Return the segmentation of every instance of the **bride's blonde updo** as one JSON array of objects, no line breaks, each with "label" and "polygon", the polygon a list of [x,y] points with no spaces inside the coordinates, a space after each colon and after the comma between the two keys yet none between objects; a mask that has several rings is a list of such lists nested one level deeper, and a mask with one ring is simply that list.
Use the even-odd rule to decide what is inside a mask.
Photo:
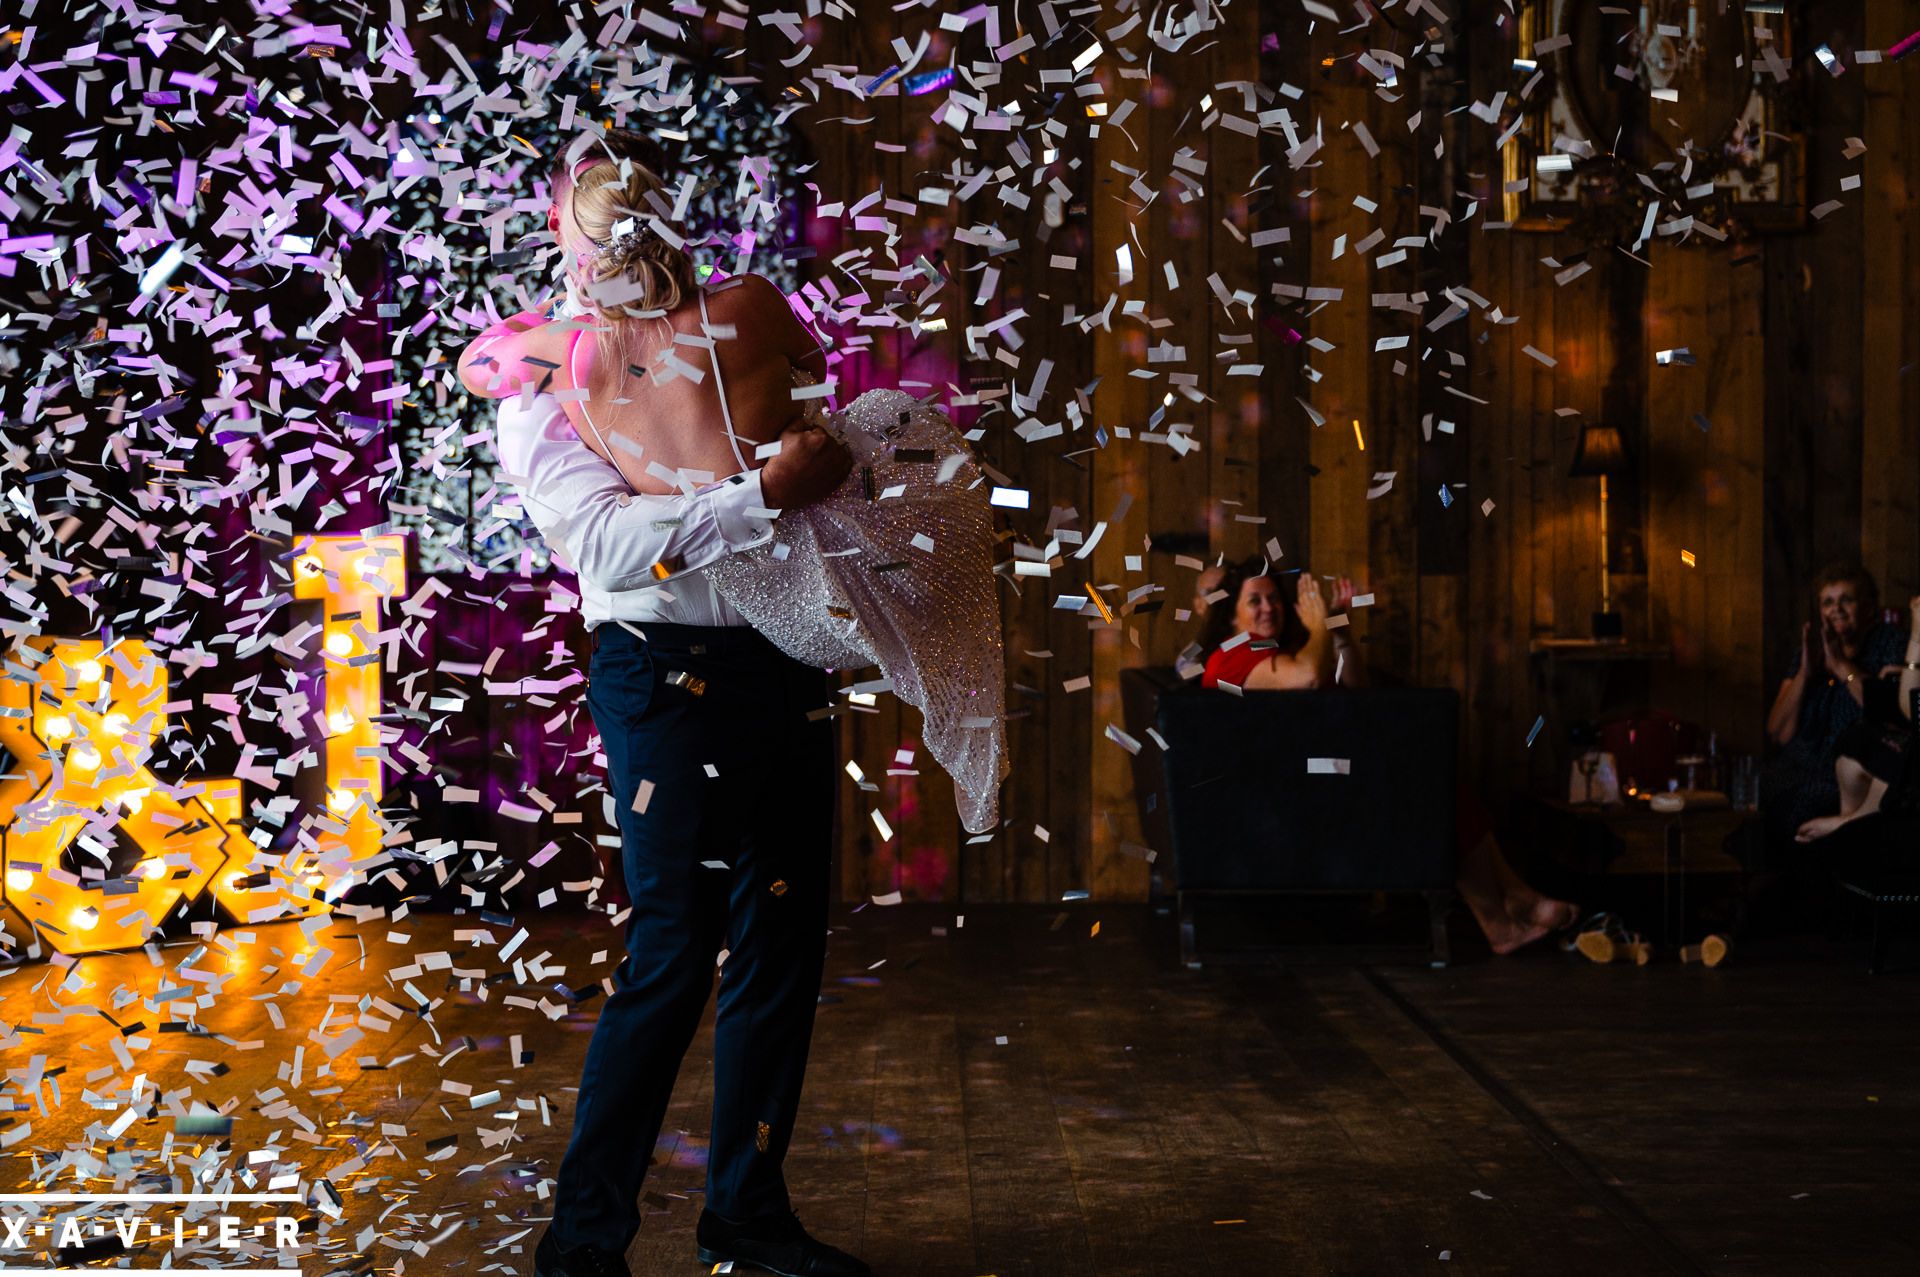
[{"label": "bride's blonde updo", "polygon": [[656,172],[632,157],[595,161],[596,149],[590,146],[573,163],[574,180],[566,194],[560,237],[568,255],[567,275],[576,300],[608,325],[599,335],[600,375],[594,379],[616,381],[621,371],[634,364],[641,343],[640,320],[660,318],[693,298],[697,283],[695,264],[668,219],[672,209],[670,189]]},{"label": "bride's blonde updo", "polygon": [[[573,242],[566,245],[574,255],[573,273],[590,301],[611,316],[623,311],[630,315],[673,310],[691,296],[695,284],[694,263],[665,219],[671,208],[665,184],[652,170],[626,159],[627,174],[623,180],[619,168],[610,163],[595,164],[580,173],[568,197]],[[622,280],[637,286],[638,291],[617,286]]]}]

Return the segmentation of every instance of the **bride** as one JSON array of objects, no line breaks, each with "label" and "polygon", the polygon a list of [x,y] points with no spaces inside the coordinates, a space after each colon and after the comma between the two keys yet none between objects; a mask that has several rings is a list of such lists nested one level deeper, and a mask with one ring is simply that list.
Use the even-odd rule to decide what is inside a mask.
[{"label": "bride", "polygon": [[1008,771],[1004,740],[1004,662],[992,565],[992,522],[978,467],[941,408],[897,390],[870,390],[839,411],[829,411],[826,362],[819,343],[772,282],[750,274],[702,288],[685,244],[671,224],[671,191],[652,169],[627,158],[588,168],[560,199],[555,224],[566,259],[566,297],[552,314],[520,314],[476,338],[460,361],[464,383],[487,398],[550,394],[587,447],[614,466],[635,493],[654,497],[691,493],[747,472],[779,451],[791,427],[819,426],[852,450],[853,468],[835,493],[777,517],[770,539],[703,568],[710,585],[750,623],[791,657],[827,669],[880,668],[881,683],[924,714],[924,746],[954,779],[962,823],[975,834],[995,827],[998,785]]}]

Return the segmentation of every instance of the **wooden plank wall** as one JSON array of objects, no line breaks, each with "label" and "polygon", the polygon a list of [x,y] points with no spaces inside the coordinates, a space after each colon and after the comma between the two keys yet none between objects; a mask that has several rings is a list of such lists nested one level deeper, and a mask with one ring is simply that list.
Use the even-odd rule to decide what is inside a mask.
[{"label": "wooden plank wall", "polygon": [[[1788,652],[1809,574],[1825,560],[1859,555],[1881,579],[1888,602],[1906,599],[1920,570],[1920,480],[1915,238],[1913,145],[1898,121],[1912,118],[1912,76],[1883,65],[1832,78],[1807,57],[1812,47],[1881,48],[1920,25],[1920,6],[1809,5],[1799,30],[1797,82],[1806,99],[1809,205],[1839,197],[1844,207],[1803,230],[1737,244],[1653,245],[1646,264],[1566,236],[1498,229],[1499,159],[1483,126],[1448,131],[1455,167],[1420,161],[1434,113],[1485,100],[1509,84],[1514,46],[1497,25],[1500,6],[1472,4],[1449,32],[1471,69],[1464,86],[1455,67],[1409,77],[1430,108],[1410,138],[1409,105],[1342,84],[1337,69],[1314,83],[1309,106],[1330,139],[1313,182],[1313,283],[1346,289],[1345,314],[1317,313],[1312,333],[1340,347],[1312,359],[1326,375],[1312,397],[1329,421],[1314,433],[1310,531],[1314,571],[1366,580],[1378,602],[1355,622],[1374,669],[1463,691],[1468,772],[1497,812],[1517,793],[1554,784],[1553,753],[1524,744],[1536,717],[1555,715],[1527,649],[1534,638],[1581,636],[1598,601],[1596,482],[1568,477],[1580,421],[1612,419],[1635,445],[1636,475],[1615,485],[1616,557],[1623,522],[1644,550],[1640,571],[1615,569],[1615,594],[1632,636],[1672,644],[1674,661],[1653,667],[1645,702],[1718,730],[1731,751],[1759,752],[1764,704]],[[1487,297],[1510,323],[1473,322],[1464,389],[1488,403],[1466,405],[1430,376],[1409,396],[1377,339],[1412,330],[1388,321],[1396,292],[1455,283]],[[1462,211],[1468,193],[1482,199],[1460,266],[1441,236],[1419,279],[1333,255],[1332,235],[1397,224],[1418,203]],[[1469,498],[1442,514],[1430,504],[1462,436]],[[1363,472],[1399,471],[1394,491],[1361,505],[1355,490]],[[1408,413],[1455,420],[1460,436],[1419,438]],[[1358,217],[1352,199],[1386,190],[1400,212]],[[1654,353],[1682,346],[1694,353],[1695,365],[1657,366]],[[1376,158],[1354,136],[1360,122],[1392,143]],[[1419,478],[1411,520],[1399,492],[1411,468]],[[1845,159],[1848,137],[1869,138],[1865,164]],[[1350,428],[1367,422],[1370,459],[1364,467]],[[1352,52],[1308,36],[1315,60]],[[1564,284],[1555,275],[1584,259],[1591,269]],[[1862,192],[1848,196],[1841,179],[1861,172]],[[1269,21],[1286,22],[1289,6],[1270,5]],[[1453,559],[1464,522],[1465,565]],[[1371,45],[1394,47],[1376,24]]]},{"label": "wooden plank wall", "polygon": [[[955,413],[961,424],[986,428],[978,447],[985,463],[1032,493],[1032,510],[1006,518],[1006,533],[1035,546],[1091,534],[1095,518],[1091,466],[1079,456],[1095,448],[1091,416],[1076,427],[1064,410],[1093,379],[1094,341],[1060,320],[1066,308],[1086,304],[1093,210],[1108,188],[1082,127],[1061,129],[1054,164],[1010,156],[1007,134],[937,127],[931,117],[947,97],[883,94],[860,104],[842,92],[797,118],[818,157],[815,178],[827,200],[851,202],[881,188],[896,241],[883,253],[878,235],[846,235],[815,259],[816,275],[832,275],[844,293],[847,281],[827,265],[833,252],[869,247],[866,269],[889,269],[924,254],[949,276],[940,300],[948,328],[915,338],[903,330],[859,328],[838,335],[871,337],[871,353],[842,369],[849,390],[910,380],[983,402]],[[1003,793],[1004,830],[986,841],[969,840],[958,827],[951,785],[932,759],[918,752],[918,714],[883,696],[875,713],[850,715],[843,723],[843,750],[879,789],[872,793],[843,782],[840,887],[849,900],[900,890],[907,898],[1046,900],[1090,885],[1092,691],[1067,691],[1092,674],[1095,655],[1086,620],[1052,608],[1054,596],[1084,582],[1084,569],[1068,579],[1023,578],[1003,585],[1001,593],[1010,682],[1008,738],[1015,768]],[[940,14],[866,4],[857,22],[808,22],[813,67],[838,66],[860,81],[899,61],[893,42],[933,41],[922,65],[944,66],[953,52],[964,63],[993,63],[983,23],[956,35],[939,28]],[[999,101],[1018,82],[1029,102],[1042,100],[1041,69],[1063,66],[1072,49],[1005,63]],[[997,173],[978,193],[950,205],[915,200],[920,188],[960,188],[948,171],[956,162]],[[1015,246],[1002,250],[955,240],[953,230],[995,224]],[[1008,45],[1029,28],[1044,38],[1044,19],[1025,10],[1017,28],[1009,5],[997,42]],[[1064,436],[1030,446],[1013,429],[1030,420],[1064,424]],[[971,344],[963,333],[1024,308],[1027,318]],[[793,54],[783,40],[760,36],[767,54],[749,59],[762,71]],[[1042,164],[1072,197],[1047,213],[1048,184],[1030,180]],[[1043,366],[1049,369],[1041,402],[1019,408]],[[879,313],[886,285],[874,283],[868,310]],[[887,838],[870,817],[877,810],[893,833]],[[1070,95],[1054,111],[1083,112]],[[1140,895],[1143,881],[1113,894]]]},{"label": "wooden plank wall", "polygon": [[[1831,78],[1805,56],[1814,45],[1876,49],[1920,25],[1920,2],[1811,4],[1803,16],[1796,78],[1807,102],[1808,204],[1842,197],[1842,209],[1800,231],[1727,244],[1651,245],[1638,261],[1608,246],[1504,226],[1493,132],[1464,111],[1510,85],[1514,47],[1498,3],[1442,4],[1453,20],[1383,12],[1362,42],[1272,0],[1229,7],[1177,57],[1151,48],[1140,28],[1110,45],[1097,73],[1108,108],[1139,102],[1121,128],[1104,127],[1064,179],[1075,195],[1063,225],[991,256],[943,238],[947,224],[999,220],[1011,239],[1044,226],[982,194],[965,207],[904,215],[901,250],[939,243],[954,279],[952,329],[922,358],[967,373],[971,389],[1028,388],[1041,358],[1055,361],[1042,421],[1060,417],[1062,385],[1093,386],[1087,428],[1036,448],[1010,435],[1025,414],[987,416],[986,459],[1034,490],[1033,515],[1013,526],[1036,545],[1051,527],[1085,535],[1129,501],[1092,556],[1006,593],[1015,773],[1005,798],[1008,826],[988,844],[964,845],[939,776],[894,777],[844,810],[843,891],[959,899],[1139,898],[1148,886],[1127,757],[1104,734],[1119,719],[1117,674],[1130,665],[1168,662],[1194,635],[1191,562],[1281,547],[1281,568],[1350,576],[1376,600],[1353,623],[1370,668],[1382,679],[1453,685],[1462,692],[1466,771],[1497,815],[1521,792],[1554,785],[1559,752],[1525,743],[1537,718],[1549,743],[1565,730],[1528,649],[1535,638],[1582,636],[1598,603],[1597,482],[1568,476],[1581,422],[1615,419],[1632,440],[1637,472],[1615,483],[1616,598],[1632,636],[1671,644],[1675,658],[1645,679],[1646,703],[1717,729],[1732,752],[1759,752],[1765,701],[1786,653],[1808,573],[1828,557],[1862,555],[1896,600],[1920,586],[1920,224],[1910,205],[1920,153],[1899,125],[1915,113],[1913,77],[1886,65]],[[925,99],[876,98],[868,125],[817,129],[821,188],[855,198],[883,178],[898,197],[912,174],[989,154],[927,125]],[[1090,332],[1025,321],[1015,368],[990,340],[971,362],[956,330],[1018,307],[1056,318],[1064,302],[1096,310],[1113,291],[1142,311]],[[865,25],[824,27],[816,62],[879,67],[930,18],[874,4]],[[912,713],[886,708],[848,721],[850,754],[876,779],[913,728]],[[1051,609],[1052,596],[1094,584],[1113,603],[1151,581],[1163,606],[1108,625]],[[1322,147],[1299,169],[1274,131],[1254,137],[1219,123],[1279,109]],[[1351,62],[1362,47],[1402,57],[1401,83],[1386,91]],[[1442,288],[1468,287],[1490,305],[1434,331]],[[876,340],[875,376],[912,362],[894,335]],[[1138,435],[1188,429],[1200,448],[1185,458]],[[1254,309],[1221,306],[1206,280],[1258,296]],[[986,262],[1002,272],[994,298],[973,302]],[[1229,377],[1225,354],[1265,365],[1261,377]],[[1436,38],[1451,50],[1437,69],[1411,51]],[[914,159],[875,153],[875,141],[909,138]],[[1340,292],[1336,303],[1274,293],[1275,286]],[[1288,240],[1253,250],[1247,237],[1284,226]],[[899,833],[887,843],[866,818],[877,807]],[[1681,346],[1696,363],[1660,366],[1654,354]],[[1117,278],[1115,252],[1132,252],[1133,279]],[[1382,267],[1397,239],[1425,244]],[[1869,140],[1863,161],[1843,158],[1854,136]]]},{"label": "wooden plank wall", "polygon": [[[918,715],[883,699],[877,712],[844,719],[843,747],[879,792],[843,786],[842,891],[848,899],[900,890],[908,898],[1047,900],[1077,890],[1115,899],[1145,896],[1149,874],[1141,843],[1126,755],[1105,730],[1120,723],[1118,671],[1131,664],[1166,663],[1195,635],[1188,609],[1198,561],[1223,550],[1248,554],[1269,535],[1258,503],[1268,379],[1232,375],[1216,355],[1229,350],[1243,363],[1281,364],[1280,339],[1257,323],[1253,206],[1263,145],[1250,128],[1259,103],[1258,7],[1247,3],[1208,17],[1173,58],[1149,42],[1146,11],[1116,38],[1138,6],[1108,5],[1094,23],[1109,50],[1097,66],[1098,99],[1042,80],[1087,43],[1084,35],[1004,62],[998,101],[1018,82],[1036,102],[1067,89],[1047,111],[1064,122],[1050,171],[1070,197],[1048,214],[1048,184],[1009,156],[1003,135],[936,128],[929,118],[945,97],[878,96],[854,108],[846,96],[796,116],[818,158],[814,177],[828,200],[852,200],[880,186],[902,202],[956,161],[997,170],[997,178],[966,202],[891,209],[901,264],[926,251],[953,280],[942,295],[949,328],[914,341],[904,333],[872,329],[871,354],[848,369],[849,389],[914,376],[987,400],[960,420],[987,428],[979,447],[986,462],[1032,493],[1031,510],[1007,517],[1007,533],[1037,548],[1058,540],[1054,575],[1003,584],[1013,773],[1003,794],[1004,829],[987,842],[968,841],[957,827],[948,782],[924,755],[889,777],[896,750],[914,743]],[[993,61],[982,23],[956,35],[939,30],[937,14],[865,3],[858,23],[809,22],[814,67],[838,66],[865,77],[897,60],[892,41],[933,39],[926,63]],[[998,43],[1049,32],[1041,5],[1003,5]],[[1055,596],[1093,589],[1122,614],[1112,625],[1053,607]],[[1016,246],[997,251],[952,240],[953,228],[995,224]],[[1088,130],[1085,102],[1136,103],[1123,124]],[[748,63],[764,72],[787,47],[750,29]],[[1024,308],[1026,319],[970,347],[962,332]],[[1063,424],[1062,436],[1029,444],[1013,428],[1029,421]],[[824,248],[814,264],[819,275],[834,252],[878,241],[854,234]],[[1097,311],[1116,293],[1115,314],[1089,331],[1068,317]],[[1048,367],[1046,396],[1024,403],[1042,366]],[[1209,277],[1244,300],[1230,308],[1219,303]],[[1183,457],[1167,439],[1175,434],[1195,442]],[[1120,277],[1117,253],[1132,255],[1132,277]],[[1163,587],[1124,606],[1130,593],[1150,584]],[[894,832],[887,839],[868,816],[875,810]],[[1106,523],[1092,555],[1075,554]],[[1224,115],[1247,123],[1239,132],[1216,123]]]},{"label": "wooden plank wall", "polygon": [[[1766,343],[1765,682],[1771,689],[1796,649],[1799,623],[1809,615],[1808,577],[1828,560],[1858,558],[1878,577],[1885,603],[1898,607],[1920,587],[1920,326],[1913,299],[1920,294],[1920,232],[1911,202],[1920,185],[1911,123],[1919,106],[1911,61],[1895,66],[1865,67],[1841,76],[1809,75],[1809,203],[1838,199],[1843,205],[1808,234],[1767,240],[1764,330]],[[1920,3],[1811,3],[1802,16],[1806,44],[1882,49],[1920,26]],[[1854,137],[1867,142],[1866,154],[1849,160],[1845,153]],[[1857,191],[1842,190],[1843,179],[1859,176]]]},{"label": "wooden plank wall", "polygon": [[[1920,69],[1907,62],[1899,74],[1878,74],[1864,84],[1864,133],[1871,145],[1860,166],[1863,229],[1862,277],[1862,558],[1879,576],[1885,600],[1896,606],[1920,591],[1920,326],[1914,308],[1920,285],[1920,142],[1914,135],[1914,121],[1920,118]],[[1920,0],[1864,5],[1864,47],[1884,49],[1920,28]]]}]

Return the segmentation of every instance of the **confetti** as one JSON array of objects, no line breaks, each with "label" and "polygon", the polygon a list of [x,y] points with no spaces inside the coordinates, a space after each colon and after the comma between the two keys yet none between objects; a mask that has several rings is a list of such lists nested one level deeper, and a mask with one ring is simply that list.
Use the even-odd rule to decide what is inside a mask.
[{"label": "confetti", "polygon": [[[565,251],[545,225],[552,161],[638,126],[669,146],[678,168],[655,208],[625,210],[625,233],[689,248],[696,276],[769,278],[820,337],[824,377],[790,393],[793,414],[816,413],[896,376],[913,400],[950,412],[955,434],[940,448],[882,430],[854,479],[870,501],[910,508],[928,483],[979,492],[990,507],[1017,704],[1043,741],[1057,723],[1102,723],[1098,765],[1125,769],[1158,730],[1124,730],[1115,671],[1166,662],[1200,621],[1195,573],[1255,549],[1300,569],[1379,578],[1361,519],[1401,508],[1479,545],[1526,536],[1527,509],[1475,526],[1432,514],[1471,491],[1558,491],[1497,425],[1517,383],[1530,403],[1595,403],[1595,350],[1567,336],[1608,266],[1648,270],[1665,287],[1669,246],[1747,241],[1708,148],[1640,171],[1570,127],[1520,133],[1572,42],[1509,17],[1487,36],[1494,83],[1466,85],[1454,18],[1434,4],[1041,5],[191,5],[190,21],[131,6],[11,6],[0,67],[10,127],[0,136],[0,729],[5,783],[44,795],[5,800],[10,979],[38,983],[34,1014],[0,1017],[52,1035],[64,1017],[117,1016],[83,1069],[21,1051],[11,1124],[0,1129],[14,1162],[77,1182],[150,1176],[285,1185],[335,1228],[326,1255],[302,1255],[316,1271],[396,1252],[416,1271],[438,1271],[453,1235],[508,1264],[533,1243],[499,1228],[550,1212],[555,1131],[565,1132],[572,1098],[519,1088],[526,1044],[585,1027],[626,920],[620,824],[656,826],[696,793],[737,780],[701,756],[677,760],[631,793],[607,780],[609,744],[587,703],[594,561],[541,535],[494,412],[545,413],[558,359],[461,358],[482,333],[551,320],[598,350],[593,319],[555,314]],[[882,906],[930,894],[914,858],[949,837],[885,680],[839,671],[840,694],[814,714],[858,740],[844,773],[869,808]],[[1157,861],[1131,811],[1011,810],[997,830],[1054,869],[1117,849],[1130,873]],[[1885,204],[1881,157],[1897,148],[1834,126],[1813,134],[1857,170],[1808,184],[1810,234]],[[1513,206],[1601,174],[1627,194],[1597,246],[1510,230]],[[1742,73],[1766,85],[1851,73],[1871,102],[1920,31],[1884,53],[1819,45],[1793,64],[1767,41]],[[910,590],[961,544],[931,520],[885,555],[840,550],[865,588]],[[622,366],[648,394],[706,386],[719,325],[632,353]],[[738,694],[721,661],[657,669],[652,694],[703,710]],[[687,495],[726,482],[615,435],[634,480]],[[635,542],[675,543],[713,522],[623,492]],[[691,559],[660,551],[623,582],[684,602],[703,593]],[[544,950],[534,915],[563,911],[596,929],[591,971]],[[93,948],[126,948],[153,985],[83,991]],[[293,990],[352,966],[375,991],[307,1016]],[[1702,340],[1703,403],[1737,378],[1697,311],[1663,339]],[[1353,518],[1358,536],[1307,541],[1286,485],[1313,479],[1314,517]],[[550,395],[552,441],[578,444],[584,389]],[[215,1112],[212,1080],[255,1068],[252,1098]],[[731,506],[757,536],[794,513]],[[77,823],[57,847],[29,812]],[[1350,759],[1312,757],[1308,775],[1349,775]],[[489,1024],[465,1038],[451,1018],[482,1008]],[[998,702],[961,719],[972,732],[999,722]],[[1696,366],[1696,352],[1655,352],[1655,367]],[[1445,121],[1432,105],[1436,84],[1460,91]],[[1337,432],[1313,433],[1348,415],[1359,463]],[[1492,244],[1495,282],[1467,275]]]}]

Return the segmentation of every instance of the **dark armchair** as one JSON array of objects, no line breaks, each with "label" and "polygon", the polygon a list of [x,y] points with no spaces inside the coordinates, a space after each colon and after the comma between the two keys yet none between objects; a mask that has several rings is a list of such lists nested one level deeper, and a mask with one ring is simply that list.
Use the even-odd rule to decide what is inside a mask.
[{"label": "dark armchair", "polygon": [[1144,670],[1123,674],[1123,701],[1133,728],[1155,725],[1168,746],[1164,753],[1149,741],[1138,756],[1137,779],[1152,783],[1152,763],[1159,762],[1159,785],[1140,793],[1148,839],[1161,827],[1172,859],[1183,959],[1191,963],[1199,952],[1192,903],[1203,897],[1296,894],[1419,893],[1427,899],[1430,927],[1426,955],[1435,966],[1448,961],[1445,922],[1456,874],[1455,805],[1458,697],[1451,689],[1388,688],[1235,694],[1178,684],[1168,672]]}]

